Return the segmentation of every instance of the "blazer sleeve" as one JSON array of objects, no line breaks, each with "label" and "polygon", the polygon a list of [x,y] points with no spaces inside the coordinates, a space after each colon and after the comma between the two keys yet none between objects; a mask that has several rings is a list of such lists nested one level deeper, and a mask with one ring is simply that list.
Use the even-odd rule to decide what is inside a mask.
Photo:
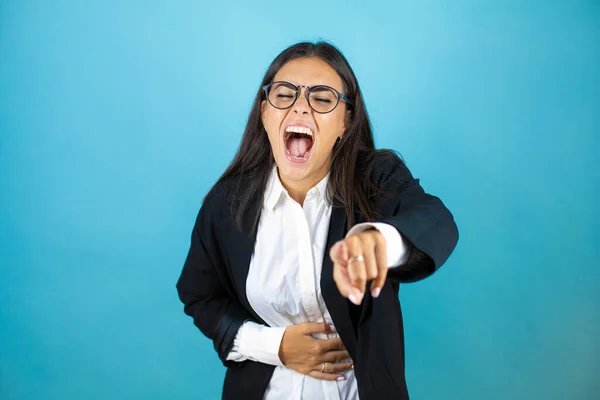
[{"label": "blazer sleeve", "polygon": [[388,273],[388,278],[402,282],[410,282],[419,280],[427,277],[437,270],[448,258],[456,246],[458,239],[458,230],[453,216],[440,199],[425,192],[418,180],[414,178],[406,166],[398,157],[394,156],[391,160],[386,160],[383,173],[379,176],[379,186],[385,191],[386,195],[380,197],[380,206],[383,216],[380,221],[394,226],[406,241],[410,252],[407,261],[399,267],[390,269]]},{"label": "blazer sleeve", "polygon": [[194,323],[204,335],[211,339],[221,361],[227,366],[233,366],[239,364],[226,358],[232,348],[236,334],[245,320],[253,320],[252,316],[242,307],[236,297],[224,263],[220,246],[215,230],[215,224],[217,211],[223,208],[224,204],[211,205],[207,197],[199,213],[191,237],[191,245],[179,279],[176,286],[180,300],[184,305],[184,312],[193,318]]}]

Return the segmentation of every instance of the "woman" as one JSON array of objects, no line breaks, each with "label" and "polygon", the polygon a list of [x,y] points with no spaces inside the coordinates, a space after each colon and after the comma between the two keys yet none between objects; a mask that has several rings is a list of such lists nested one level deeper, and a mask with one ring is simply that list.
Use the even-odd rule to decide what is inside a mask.
[{"label": "woman", "polygon": [[404,373],[403,327],[398,296],[399,283],[424,279],[442,265],[456,246],[458,232],[452,216],[439,199],[425,193],[399,158],[392,152],[375,150],[371,126],[356,78],[344,56],[328,43],[298,43],[283,51],[271,64],[256,96],[238,153],[204,200],[193,230],[190,250],[177,286],[181,301],[199,329],[214,342],[215,349],[227,369],[223,392],[225,399],[408,399]]}]

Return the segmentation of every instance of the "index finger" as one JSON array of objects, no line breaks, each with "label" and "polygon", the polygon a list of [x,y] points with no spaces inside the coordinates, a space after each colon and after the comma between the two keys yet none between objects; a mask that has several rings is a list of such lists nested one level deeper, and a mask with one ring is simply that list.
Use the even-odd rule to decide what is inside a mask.
[{"label": "index finger", "polygon": [[319,339],[320,341],[320,345],[321,347],[324,352],[329,351],[336,350],[340,350],[345,348],[342,341],[340,337],[335,337],[337,338],[327,339]]}]

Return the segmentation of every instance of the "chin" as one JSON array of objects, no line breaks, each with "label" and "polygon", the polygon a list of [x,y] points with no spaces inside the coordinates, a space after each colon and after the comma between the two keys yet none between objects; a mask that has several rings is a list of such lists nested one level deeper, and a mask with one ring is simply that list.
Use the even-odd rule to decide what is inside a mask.
[{"label": "chin", "polygon": [[287,180],[294,181],[302,181],[310,176],[310,170],[309,166],[305,163],[299,164],[290,163],[286,158],[277,163],[279,174]]}]

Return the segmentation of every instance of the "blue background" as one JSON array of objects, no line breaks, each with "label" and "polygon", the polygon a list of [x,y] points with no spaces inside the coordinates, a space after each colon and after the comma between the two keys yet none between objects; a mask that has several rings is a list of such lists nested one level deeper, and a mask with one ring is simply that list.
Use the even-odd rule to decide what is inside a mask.
[{"label": "blue background", "polygon": [[224,372],[211,345],[183,313],[174,288],[186,253],[192,224],[204,194],[230,161],[239,142],[254,94],[270,61],[285,47],[302,39],[328,39],[341,48],[355,70],[369,107],[378,146],[398,149],[426,189],[442,198],[454,214],[462,234],[457,250],[437,274],[422,282],[405,286],[401,293],[405,315],[408,383],[413,399],[597,399],[600,394],[600,284],[599,252],[600,130],[600,3],[596,1],[360,1],[247,2],[153,1],[21,1],[1,1],[0,7],[0,399],[218,399]]}]

